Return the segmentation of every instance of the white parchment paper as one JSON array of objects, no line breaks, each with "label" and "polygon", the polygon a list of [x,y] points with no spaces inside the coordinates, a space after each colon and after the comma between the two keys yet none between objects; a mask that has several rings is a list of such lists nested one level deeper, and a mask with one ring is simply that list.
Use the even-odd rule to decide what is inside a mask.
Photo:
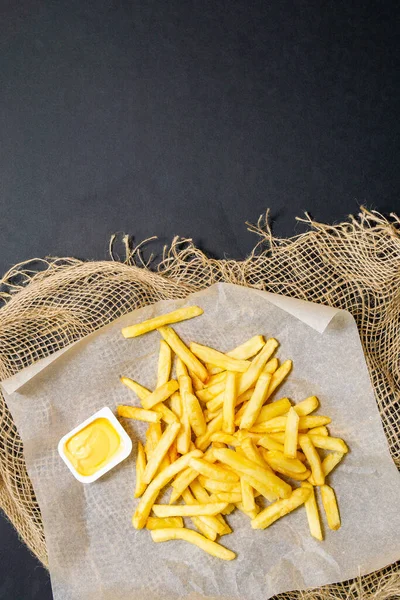
[{"label": "white parchment paper", "polygon": [[[42,511],[55,600],[157,600],[216,598],[227,600],[264,600],[280,592],[317,586],[351,578],[378,569],[400,558],[400,477],[389,453],[354,319],[348,313],[313,304],[226,284],[218,284],[185,300],[160,302],[127,315],[54,356],[28,368],[2,384],[6,399],[24,444],[26,463]],[[136,397],[118,381],[121,374],[130,376],[149,388],[155,387],[159,334],[155,332],[127,341],[119,333],[122,327],[194,302],[205,309],[204,316],[175,325],[176,329],[185,341],[194,340],[227,351],[256,334],[276,337],[281,343],[276,355],[281,359],[293,358],[294,370],[275,398],[287,396],[297,402],[309,395],[318,395],[322,407],[318,413],[332,417],[331,434],[344,437],[351,451],[328,479],[337,492],[343,527],[335,533],[325,527],[326,538],[321,544],[310,536],[304,509],[299,509],[264,531],[252,531],[248,518],[237,511],[227,518],[234,532],[220,541],[237,553],[237,559],[231,562],[220,561],[184,542],[152,543],[148,531],[135,531],[130,524],[136,502],[134,498],[136,443],[132,455],[118,467],[95,483],[84,485],[75,480],[57,454],[57,443],[63,435],[103,406],[113,409],[120,403],[140,405]],[[133,439],[143,438],[145,425],[123,421]]]}]

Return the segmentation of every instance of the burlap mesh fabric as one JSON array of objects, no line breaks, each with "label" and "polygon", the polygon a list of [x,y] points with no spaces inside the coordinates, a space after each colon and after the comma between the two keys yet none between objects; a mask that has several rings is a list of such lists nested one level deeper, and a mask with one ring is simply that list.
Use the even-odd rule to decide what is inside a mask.
[{"label": "burlap mesh fabric", "polygon": [[[142,261],[139,247],[131,251],[125,237],[126,256],[124,261],[83,262],[75,259],[51,259],[18,265],[9,271],[0,282],[0,380],[10,376],[26,366],[81,338],[129,311],[162,299],[176,299],[220,281],[258,288],[348,310],[357,322],[379,408],[393,459],[400,467],[400,220],[393,214],[389,220],[363,209],[358,218],[331,227],[305,219],[309,226],[306,232],[289,239],[273,238],[266,218],[251,228],[260,238],[250,257],[243,261],[210,259],[188,240],[175,239],[155,271],[151,271]],[[22,444],[4,400],[0,394],[0,505],[27,545],[43,564],[48,564],[40,511],[25,466]],[[356,580],[305,592],[293,592],[280,595],[281,599],[303,599],[389,600],[400,597],[400,572],[396,564]]]}]

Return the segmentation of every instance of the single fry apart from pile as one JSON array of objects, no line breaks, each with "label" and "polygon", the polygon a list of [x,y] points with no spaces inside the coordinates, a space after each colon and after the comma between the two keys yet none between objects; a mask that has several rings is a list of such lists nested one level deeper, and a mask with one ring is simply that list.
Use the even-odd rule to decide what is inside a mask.
[{"label": "single fry apart from pile", "polygon": [[[275,399],[277,389],[289,375],[292,368],[292,360],[286,360],[280,364],[274,354],[279,345],[277,339],[256,335],[226,353],[192,341],[188,345],[169,325],[201,315],[204,311],[196,306],[189,306],[122,329],[123,337],[130,338],[156,330],[160,333],[159,359],[155,367],[157,386],[151,391],[125,375],[120,381],[137,395],[142,406],[119,405],[117,410],[119,417],[149,422],[145,444],[138,442],[135,496],[139,501],[132,519],[134,528],[150,530],[153,541],[184,540],[223,560],[232,560],[236,554],[215,540],[232,532],[225,518],[236,508],[250,519],[252,529],[265,529],[281,518],[303,505],[310,532],[316,540],[323,541],[323,531],[316,493],[318,489],[327,524],[332,531],[341,525],[336,493],[327,483],[327,478],[349,450],[341,438],[331,436],[327,428],[331,421],[328,416],[311,414],[319,408],[318,398],[312,395],[295,404],[287,397]],[[169,485],[171,492],[168,504],[157,504],[157,497]],[[171,375],[175,363],[175,376]]]}]

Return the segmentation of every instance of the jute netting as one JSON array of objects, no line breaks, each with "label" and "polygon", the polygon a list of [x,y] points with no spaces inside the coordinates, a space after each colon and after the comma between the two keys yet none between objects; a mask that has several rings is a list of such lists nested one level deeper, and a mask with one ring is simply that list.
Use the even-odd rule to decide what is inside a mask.
[{"label": "jute netting", "polygon": [[[258,244],[245,261],[210,259],[189,240],[174,239],[170,248],[165,249],[162,260],[154,271],[142,262],[140,248],[131,250],[125,237],[126,256],[124,261],[83,262],[72,258],[37,260],[14,267],[0,281],[0,380],[8,377],[30,364],[83,337],[129,311],[160,300],[180,298],[220,281],[257,288],[347,310],[353,315],[357,323],[377,401],[393,459],[400,467],[400,219],[392,214],[390,220],[363,209],[358,218],[333,226],[324,225],[305,219],[310,228],[304,233],[289,239],[273,238],[266,218],[251,228],[259,237]],[[27,545],[43,564],[47,565],[46,547],[40,511],[26,469],[22,444],[4,400],[0,394],[0,505]],[[332,585],[316,590],[283,594],[280,598],[379,600],[400,598],[400,571],[397,564],[350,582]]]}]

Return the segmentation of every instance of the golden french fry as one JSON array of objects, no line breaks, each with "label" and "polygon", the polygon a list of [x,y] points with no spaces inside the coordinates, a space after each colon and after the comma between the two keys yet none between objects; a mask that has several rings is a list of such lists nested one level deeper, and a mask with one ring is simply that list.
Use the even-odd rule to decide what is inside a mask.
[{"label": "golden french fry", "polygon": [[223,431],[229,434],[233,434],[235,431],[235,426],[234,422],[235,416],[236,395],[237,385],[237,377],[234,372],[228,371],[226,376],[224,396],[223,405],[223,420],[222,427]]},{"label": "golden french fry", "polygon": [[[208,462],[203,459],[193,459],[190,463],[190,467],[206,477],[219,481],[234,482],[239,481],[239,477],[234,473],[225,469],[221,466],[214,464]],[[213,450],[214,455],[217,450]]]},{"label": "golden french fry", "polygon": [[[195,470],[188,466],[187,468],[180,472],[171,484],[173,491],[170,499],[170,503],[174,502],[180,497],[184,490],[188,488],[191,483],[198,477],[199,473]],[[209,449],[203,456],[204,460],[212,463],[216,461],[212,449]]]},{"label": "golden french fry", "polygon": [[298,488],[294,490],[289,498],[276,501],[263,510],[250,522],[253,529],[265,529],[280,518],[293,511],[306,501],[310,495],[310,489],[306,488]]},{"label": "golden french fry", "polygon": [[296,458],[289,458],[284,456],[280,451],[274,450],[270,450],[265,453],[265,459],[270,466],[275,470],[275,466],[279,464],[281,466],[288,471],[296,473],[305,473],[306,469],[305,465],[301,461]]},{"label": "golden french fry", "polygon": [[205,367],[194,355],[171,327],[160,327],[158,330],[164,339],[170,346],[175,353],[187,367],[191,371],[203,382],[207,381],[208,373]]},{"label": "golden french fry", "polygon": [[[259,432],[265,431],[267,433],[275,433],[285,431],[287,418],[286,416],[278,416],[262,423],[260,423],[251,428],[253,430]],[[331,418],[324,416],[305,416],[299,418],[299,431],[306,430],[310,428],[327,424],[331,422]]]},{"label": "golden french fry", "polygon": [[[241,491],[239,492],[217,492],[215,495],[215,500],[217,501],[230,503],[234,503],[241,502],[242,500],[242,495]],[[212,499],[214,500],[213,496]]]},{"label": "golden french fry", "polygon": [[333,437],[329,436],[319,435],[310,434],[309,438],[310,437],[315,447],[332,451],[344,454],[348,453],[348,448],[344,441],[340,438]]},{"label": "golden french fry", "polygon": [[122,335],[126,338],[132,338],[154,330],[158,329],[162,326],[179,322],[201,315],[204,310],[197,306],[189,306],[191,307],[182,308],[177,310],[142,322],[122,329]]},{"label": "golden french fry", "polygon": [[143,480],[147,485],[152,480],[161,464],[163,459],[167,454],[170,447],[174,441],[181,427],[180,423],[173,423],[168,425],[166,429],[151,455],[143,475]]},{"label": "golden french fry", "polygon": [[205,385],[197,376],[196,374],[191,371],[189,371],[189,376],[190,376],[192,380],[193,388],[196,392],[204,389]]},{"label": "golden french fry", "polygon": [[274,418],[283,415],[289,411],[291,407],[291,404],[288,398],[283,398],[270,403],[263,406],[260,412],[256,421],[257,424]]},{"label": "golden french fry", "polygon": [[218,383],[224,382],[226,377],[226,371],[221,371],[218,367],[217,369],[216,367],[211,370],[207,369],[210,373],[215,369],[218,371],[213,374],[211,374],[205,385],[206,389],[213,386]]},{"label": "golden french fry", "polygon": [[267,450],[276,450],[282,453],[283,455],[284,449],[284,445],[279,442],[273,438],[271,434],[266,434],[258,440],[257,445],[261,446]]},{"label": "golden french fry", "polygon": [[238,453],[244,455],[250,460],[257,464],[262,468],[270,471],[269,465],[264,459],[259,452],[252,438],[248,437],[242,440],[240,449],[237,450]]},{"label": "golden french fry", "polygon": [[260,507],[256,504],[254,509],[250,511],[246,510],[242,502],[238,502],[237,504],[236,502],[236,506],[240,511],[251,519],[254,519],[260,511]]},{"label": "golden french fry", "polygon": [[323,505],[327,519],[329,528],[333,530],[336,530],[340,528],[341,524],[339,512],[336,497],[333,488],[327,485],[322,485],[320,489],[321,489],[321,496]]},{"label": "golden french fry", "polygon": [[[246,360],[252,357],[259,352],[260,349],[264,346],[265,342],[263,336],[259,335],[256,335],[245,342],[239,346],[230,351],[226,353],[227,356],[241,360]],[[212,365],[207,366],[207,368],[211,374],[217,374],[222,370],[218,367],[215,367]]]},{"label": "golden french fry", "polygon": [[179,455],[177,451],[177,447],[176,438],[173,443],[171,445],[169,449],[168,454],[169,462],[172,463],[179,457]]},{"label": "golden french fry", "polygon": [[148,517],[146,524],[146,529],[151,530],[170,528],[183,528],[184,526],[182,517],[167,517],[163,518],[157,517]]},{"label": "golden french fry", "polygon": [[313,480],[316,482],[316,485],[323,485],[325,480],[325,476],[322,467],[321,460],[312,440],[307,434],[301,434],[299,437],[299,443],[304,453],[311,468]]},{"label": "golden french fry", "polygon": [[143,474],[146,467],[146,458],[144,448],[141,442],[138,440],[138,447],[136,463],[136,479],[135,492],[134,497],[137,498],[141,496],[144,492],[147,487],[143,480]]},{"label": "golden french fry", "polygon": [[160,417],[166,424],[170,424],[179,420],[172,410],[171,410],[162,402],[161,402],[153,406],[151,410],[155,412],[160,415]]},{"label": "golden french fry", "polygon": [[250,438],[256,443],[262,438],[263,438],[265,434],[263,433],[254,433],[247,430],[239,430],[235,432],[234,436],[241,442],[245,439],[249,437]]},{"label": "golden french fry", "polygon": [[213,399],[217,395],[225,390],[226,380],[226,374],[224,380],[211,386],[203,389],[197,392],[197,397],[203,402],[208,402]]},{"label": "golden french fry", "polygon": [[285,431],[284,452],[284,456],[290,459],[295,459],[297,452],[298,434],[299,422],[300,418],[298,414],[292,406],[288,412]]},{"label": "golden french fry", "polygon": [[322,532],[321,525],[318,508],[313,487],[310,483],[304,482],[300,486],[311,490],[308,498],[305,502],[305,507],[309,526],[310,532],[312,536],[320,541],[324,540]]},{"label": "golden french fry", "polygon": [[149,390],[129,377],[124,376],[120,376],[120,381],[126,386],[133,391],[134,391],[141,401],[145,400],[151,393],[150,390]]},{"label": "golden french fry", "polygon": [[249,483],[241,476],[240,482],[241,486],[241,494],[242,498],[238,502],[242,502],[244,509],[249,512],[254,510],[256,505],[255,504],[254,494],[253,489]]},{"label": "golden french fry", "polygon": [[184,454],[188,452],[190,447],[191,441],[191,430],[189,418],[188,410],[187,406],[181,396],[181,408],[182,412],[180,421],[181,423],[181,429],[178,435],[177,440],[177,449],[180,454]]},{"label": "golden french fry", "polygon": [[172,478],[189,465],[191,458],[202,456],[202,452],[198,450],[194,450],[181,457],[158,474],[148,486],[140,500],[132,519],[133,526],[137,529],[142,529],[145,525],[153,505],[160,491]]},{"label": "golden french fry", "polygon": [[207,424],[207,428],[205,434],[197,438],[195,443],[196,447],[202,450],[205,450],[209,444],[211,435],[216,432],[221,430],[223,419],[222,410],[214,419]]},{"label": "golden french fry", "polygon": [[[240,376],[237,383],[237,396],[239,398],[248,390],[254,386],[264,368],[271,356],[278,346],[278,342],[274,338],[270,338],[263,347],[259,353],[253,359],[247,371]],[[207,404],[207,408],[212,411],[217,410],[223,406],[223,393],[221,393],[208,403]]]},{"label": "golden french fry", "polygon": [[166,383],[170,380],[171,367],[172,361],[172,352],[170,347],[164,340],[160,340],[160,346],[158,364],[157,383],[156,388],[160,387]]},{"label": "golden french fry", "polygon": [[204,362],[208,362],[225,370],[244,373],[250,365],[250,361],[241,360],[230,357],[225,354],[207,346],[206,346],[193,342],[190,345],[190,349],[192,353]]},{"label": "golden french fry", "polygon": [[182,415],[182,410],[181,397],[179,393],[180,392],[174,392],[171,396],[169,401],[171,410],[175,415],[178,419],[180,419]]},{"label": "golden french fry", "polygon": [[271,358],[267,363],[263,369],[262,373],[270,374],[272,375],[278,369],[279,365],[279,360],[276,358]]},{"label": "golden french fry", "polygon": [[214,443],[215,442],[219,442],[227,445],[236,446],[240,445],[240,443],[238,439],[233,435],[222,432],[214,432],[210,437],[210,441]]},{"label": "golden french fry", "polygon": [[315,396],[311,396],[295,405],[294,409],[299,416],[306,416],[318,408],[319,404],[319,399]]},{"label": "golden french fry", "polygon": [[183,394],[186,392],[192,393],[193,391],[193,386],[192,381],[189,375],[180,375],[178,379],[179,385],[179,391],[181,395],[182,401],[183,399]]},{"label": "golden french fry", "polygon": [[[223,513],[212,517],[202,517],[209,519],[209,523],[211,527],[215,529],[218,534],[222,535],[226,533],[230,533],[231,531],[229,527],[223,518],[221,514],[229,514],[229,510],[230,504],[228,504],[226,508],[221,512]],[[190,488],[194,495],[197,501],[202,504],[207,504],[211,502],[211,497],[201,484],[197,478],[191,483]]]},{"label": "golden french fry", "polygon": [[[215,457],[221,462],[233,468],[234,470],[239,472],[241,476],[247,475],[264,484],[269,489],[269,493],[279,497],[286,497],[290,496],[292,490],[288,484],[272,473],[264,469],[246,457],[242,456],[230,449],[216,449],[213,451]],[[258,488],[249,481],[254,488],[258,490]]]},{"label": "golden french fry", "polygon": [[179,383],[175,380],[170,380],[170,381],[158,388],[141,401],[143,407],[147,410],[151,409],[156,405],[163,401],[168,399],[179,387]]},{"label": "golden french fry", "polygon": [[273,393],[284,380],[287,376],[291,370],[293,364],[291,360],[287,360],[273,373],[266,399],[270,398]]},{"label": "golden french fry", "polygon": [[[204,516],[202,517],[196,517],[192,516],[191,520],[195,527],[208,539],[213,541],[216,539],[218,532],[214,528],[210,526],[210,520],[213,525],[214,523],[215,517]],[[182,497],[185,503],[189,505],[193,505],[197,503],[188,487],[182,492]]]},{"label": "golden french fry", "polygon": [[228,482],[224,481],[220,481],[205,477],[203,475],[199,475],[198,479],[201,484],[204,488],[212,493],[227,492],[241,492],[241,487],[239,483]]},{"label": "golden french fry", "polygon": [[207,423],[211,421],[215,418],[221,414],[221,410],[220,410],[213,412],[212,412],[207,409],[204,410],[204,415],[206,422]]},{"label": "golden french fry", "polygon": [[185,517],[198,516],[214,516],[226,508],[228,502],[211,502],[207,504],[178,505],[154,504],[152,508],[153,511],[156,516],[161,517],[181,516]]},{"label": "golden french fry", "polygon": [[152,423],[158,423],[161,419],[161,415],[151,410],[146,410],[141,408],[123,405],[119,405],[117,408],[117,412],[118,416],[147,422]]},{"label": "golden french fry", "polygon": [[147,460],[148,462],[152,454],[162,435],[162,431],[160,423],[156,423],[154,424],[150,424],[146,432],[146,438],[145,451]]},{"label": "golden french fry", "polygon": [[179,381],[179,378],[183,376],[189,376],[189,373],[187,368],[183,361],[178,357],[177,356],[175,365],[176,375],[177,380]]},{"label": "golden french fry", "polygon": [[194,394],[188,392],[184,392],[183,397],[183,401],[185,404],[188,415],[190,425],[194,432],[196,436],[200,436],[206,434],[206,424],[203,412],[200,406],[199,402],[197,398]]},{"label": "golden french fry", "polygon": [[[322,469],[324,473],[325,477],[336,467],[343,458],[344,454],[336,452],[326,455],[322,463]],[[312,476],[308,480],[312,485],[316,485],[314,480]]]},{"label": "golden french fry", "polygon": [[178,539],[186,541],[195,545],[211,555],[224,560],[232,560],[236,557],[235,553],[229,550],[217,543],[207,539],[199,533],[189,529],[183,528],[155,530],[150,533],[154,542],[162,542],[170,540],[178,540]]},{"label": "golden french fry", "polygon": [[329,432],[326,426],[320,426],[318,427],[317,427],[310,429],[308,433],[311,435],[316,435],[329,436]]},{"label": "golden french fry", "polygon": [[245,408],[240,424],[240,429],[250,429],[256,421],[267,396],[270,383],[272,378],[272,374],[262,372],[258,379],[252,396]]}]

